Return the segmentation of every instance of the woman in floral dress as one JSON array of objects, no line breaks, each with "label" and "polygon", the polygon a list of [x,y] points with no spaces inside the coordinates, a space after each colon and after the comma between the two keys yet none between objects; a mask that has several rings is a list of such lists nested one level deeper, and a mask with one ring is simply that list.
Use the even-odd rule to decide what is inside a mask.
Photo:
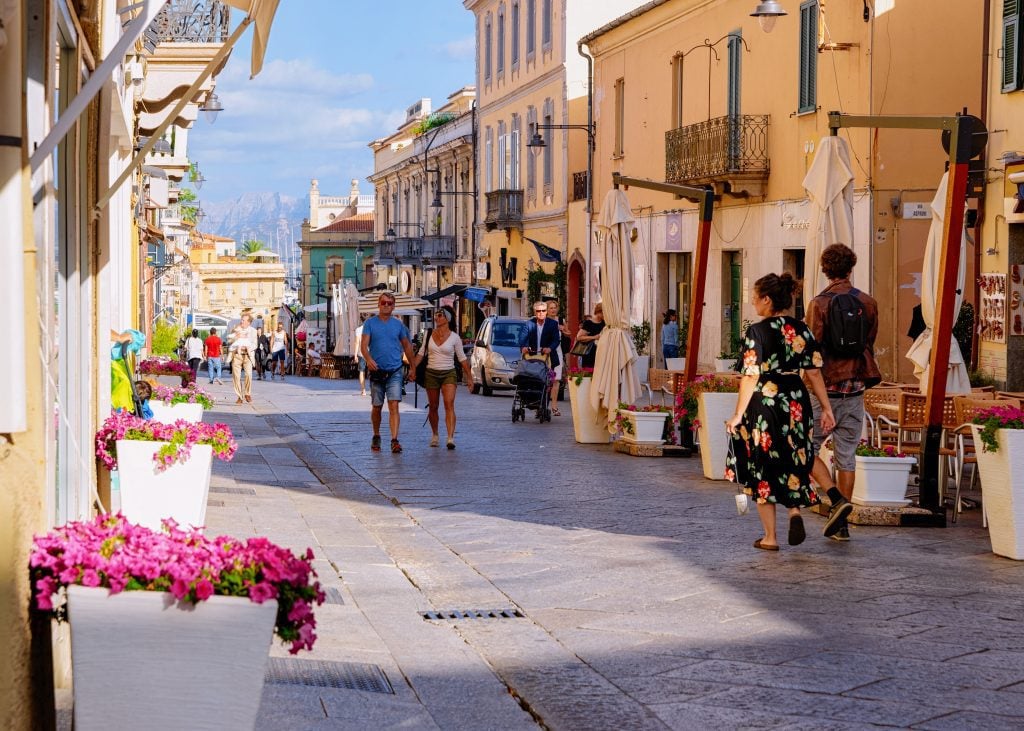
[{"label": "woman in floral dress", "polygon": [[744,492],[755,499],[765,534],[753,547],[771,551],[779,550],[775,527],[775,505],[780,504],[788,508],[790,517],[788,541],[791,546],[801,544],[806,536],[799,508],[815,505],[820,501],[810,484],[810,474],[815,455],[812,442],[813,416],[808,394],[800,372],[805,371],[808,382],[823,404],[822,425],[827,433],[835,425],[819,369],[822,365],[820,347],[803,322],[782,314],[791,307],[797,283],[789,273],[765,275],[754,284],[756,313],[765,319],[747,329],[742,357],[741,380],[736,413],[725,423],[734,447],[727,461],[726,477],[744,486]]}]

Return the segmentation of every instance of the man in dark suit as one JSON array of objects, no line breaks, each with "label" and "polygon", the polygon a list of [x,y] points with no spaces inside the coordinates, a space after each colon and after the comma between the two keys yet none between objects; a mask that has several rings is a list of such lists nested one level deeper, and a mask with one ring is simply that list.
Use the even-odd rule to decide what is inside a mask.
[{"label": "man in dark suit", "polygon": [[547,305],[543,302],[536,302],[533,307],[534,317],[520,330],[519,342],[523,355],[538,354],[547,355],[550,360],[550,367],[555,368],[560,362],[558,353],[561,336],[561,332],[556,321],[547,319]]}]

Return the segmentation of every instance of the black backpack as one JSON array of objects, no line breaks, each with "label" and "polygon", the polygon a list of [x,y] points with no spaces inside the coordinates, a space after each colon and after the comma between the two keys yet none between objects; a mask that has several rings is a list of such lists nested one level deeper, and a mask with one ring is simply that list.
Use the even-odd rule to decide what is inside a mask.
[{"label": "black backpack", "polygon": [[849,358],[861,356],[867,347],[868,325],[863,303],[858,299],[859,290],[854,288],[847,292],[830,294],[828,325],[824,336],[826,352],[840,357]]}]

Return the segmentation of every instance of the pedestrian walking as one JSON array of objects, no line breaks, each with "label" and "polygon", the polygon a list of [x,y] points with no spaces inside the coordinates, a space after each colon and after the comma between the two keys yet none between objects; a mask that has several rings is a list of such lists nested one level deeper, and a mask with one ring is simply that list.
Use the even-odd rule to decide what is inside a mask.
[{"label": "pedestrian walking", "polygon": [[373,430],[371,450],[377,452],[381,450],[380,427],[384,402],[388,403],[392,453],[400,453],[402,448],[398,438],[400,422],[399,405],[402,399],[403,387],[403,354],[408,362],[412,363],[415,356],[411,344],[408,330],[400,320],[392,316],[395,304],[395,295],[384,291],[378,298],[378,315],[370,318],[364,323],[360,344],[360,349],[369,369],[371,385],[371,422]]},{"label": "pedestrian walking", "polygon": [[[828,537],[841,541],[849,540],[849,531],[845,518],[853,507],[848,502],[852,497],[856,463],[855,450],[861,439],[864,421],[864,392],[881,381],[881,374],[874,356],[874,344],[878,330],[878,306],[873,297],[851,286],[850,277],[858,257],[848,246],[838,243],[829,246],[821,253],[820,266],[829,283],[822,292],[812,299],[807,309],[806,322],[811,332],[822,345],[824,364],[821,372],[831,409],[835,416],[835,428],[832,432],[833,455],[837,469],[839,501],[833,498],[831,512],[842,512],[844,517],[838,530]],[[835,488],[830,469],[817,457],[811,474],[819,486],[826,488]],[[816,425],[825,401],[812,397],[811,402],[815,419],[815,447],[818,452],[825,438]],[[834,490],[828,489],[830,499]]]},{"label": "pedestrian walking", "polygon": [[276,370],[281,379],[284,380],[286,363],[286,357],[289,341],[288,335],[284,328],[284,324],[279,322],[274,333],[271,335],[270,350],[270,362],[271,380],[273,380]]},{"label": "pedestrian walking", "polygon": [[602,303],[596,303],[593,316],[584,320],[581,324],[576,336],[576,343],[592,343],[592,347],[580,357],[580,367],[586,369],[593,369],[596,358],[596,345],[605,326],[603,315],[603,307]]},{"label": "pedestrian walking", "polygon": [[[367,395],[366,386],[366,380],[367,366],[366,361],[361,352],[361,345],[357,348],[357,365],[360,388],[360,395],[364,397]],[[355,333],[356,343],[361,344],[364,325],[366,317],[362,316],[358,327]]]},{"label": "pedestrian walking", "polygon": [[462,346],[462,339],[449,327],[454,317],[451,309],[441,308],[434,312],[434,328],[425,335],[423,344],[409,371],[414,374],[422,361],[426,359],[425,379],[423,385],[428,395],[428,419],[432,432],[430,447],[439,447],[439,402],[443,396],[448,450],[455,449],[456,414],[455,405],[457,386],[457,368],[462,367],[467,387],[472,394],[473,380],[469,363]]},{"label": "pedestrian walking", "polygon": [[553,298],[547,300],[548,311],[547,318],[555,322],[558,326],[560,334],[558,353],[558,364],[554,367],[555,375],[550,391],[550,398],[552,415],[561,416],[557,407],[559,390],[562,378],[565,355],[571,348],[571,340],[568,326],[563,318],[559,317],[560,302]]},{"label": "pedestrian walking", "polygon": [[[522,328],[519,335],[519,345],[524,356],[538,354],[547,356],[549,368],[555,368],[560,365],[559,354],[561,338],[561,331],[557,323],[547,318],[548,306],[546,302],[536,302],[533,307],[534,316]],[[557,409],[551,408],[551,414],[561,416]]]},{"label": "pedestrian walking", "polygon": [[216,328],[211,328],[208,336],[204,341],[204,356],[207,361],[207,368],[210,384],[216,383],[222,385],[222,359],[221,355],[222,349],[222,340],[217,334]]},{"label": "pedestrian walking", "polygon": [[256,339],[257,335],[249,314],[243,314],[240,323],[233,332],[233,339],[229,347],[229,357],[231,365],[233,386],[237,397],[236,403],[251,402],[252,373],[257,346]]},{"label": "pedestrian walking", "polygon": [[256,327],[257,337],[257,345],[255,359],[255,365],[259,381],[264,379],[265,372],[268,370],[270,355],[270,343],[269,339],[261,327]]},{"label": "pedestrian walking", "polygon": [[671,308],[666,310],[663,316],[663,324],[661,334],[662,353],[667,365],[669,358],[674,358],[678,357],[679,349],[679,334],[678,319],[676,310]]},{"label": "pedestrian walking", "polygon": [[198,369],[203,359],[204,343],[200,337],[198,329],[193,329],[190,335],[185,341],[184,345],[186,354],[186,358],[194,380],[197,375]]},{"label": "pedestrian walking", "polygon": [[[765,535],[753,543],[756,549],[779,551],[775,525],[777,503],[787,508],[789,515],[788,544],[802,544],[806,535],[799,509],[820,503],[810,483],[811,469],[814,458],[810,398],[800,374],[803,369],[807,383],[825,402],[821,417],[821,428],[827,433],[835,422],[825,394],[825,387],[819,370],[822,365],[820,346],[804,323],[784,314],[791,306],[798,284],[789,273],[765,275],[754,283],[754,304],[757,314],[764,319],[747,329],[743,346],[741,379],[736,412],[725,424],[732,439],[732,450],[726,465],[726,477],[741,484],[745,493],[754,498]],[[836,521],[831,517],[825,531],[832,529]]]}]

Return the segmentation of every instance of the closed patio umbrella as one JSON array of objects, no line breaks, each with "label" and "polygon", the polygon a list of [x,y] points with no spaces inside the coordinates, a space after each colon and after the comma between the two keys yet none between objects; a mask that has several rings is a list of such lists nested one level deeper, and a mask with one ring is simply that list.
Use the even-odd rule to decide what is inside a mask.
[{"label": "closed patio umbrella", "polygon": [[[922,394],[927,390],[929,362],[936,316],[935,312],[938,286],[948,182],[948,171],[943,176],[931,204],[932,215],[922,267],[921,282],[921,311],[927,329],[917,337],[905,356],[914,363],[914,374],[920,381]],[[947,376],[946,394],[971,393],[967,368],[955,337],[951,339]],[[959,313],[963,298],[966,270],[966,231],[960,243],[961,248],[954,306],[954,322]]]},{"label": "closed patio umbrella", "polygon": [[803,296],[805,307],[809,306],[810,301],[826,287],[827,281],[820,268],[820,258],[822,250],[835,243],[842,243],[853,249],[853,176],[848,145],[840,136],[826,136],[819,141],[818,151],[802,183],[808,194],[812,206],[811,225],[805,250]]},{"label": "closed patio umbrella", "polygon": [[634,221],[625,192],[613,188],[606,196],[596,225],[601,248],[601,296],[605,325],[598,342],[590,394],[591,404],[608,424],[609,431],[613,431],[616,411],[620,402],[634,404],[639,396],[640,388],[638,377],[633,365],[637,358],[630,327],[630,314],[634,274],[633,257],[628,233]]}]

